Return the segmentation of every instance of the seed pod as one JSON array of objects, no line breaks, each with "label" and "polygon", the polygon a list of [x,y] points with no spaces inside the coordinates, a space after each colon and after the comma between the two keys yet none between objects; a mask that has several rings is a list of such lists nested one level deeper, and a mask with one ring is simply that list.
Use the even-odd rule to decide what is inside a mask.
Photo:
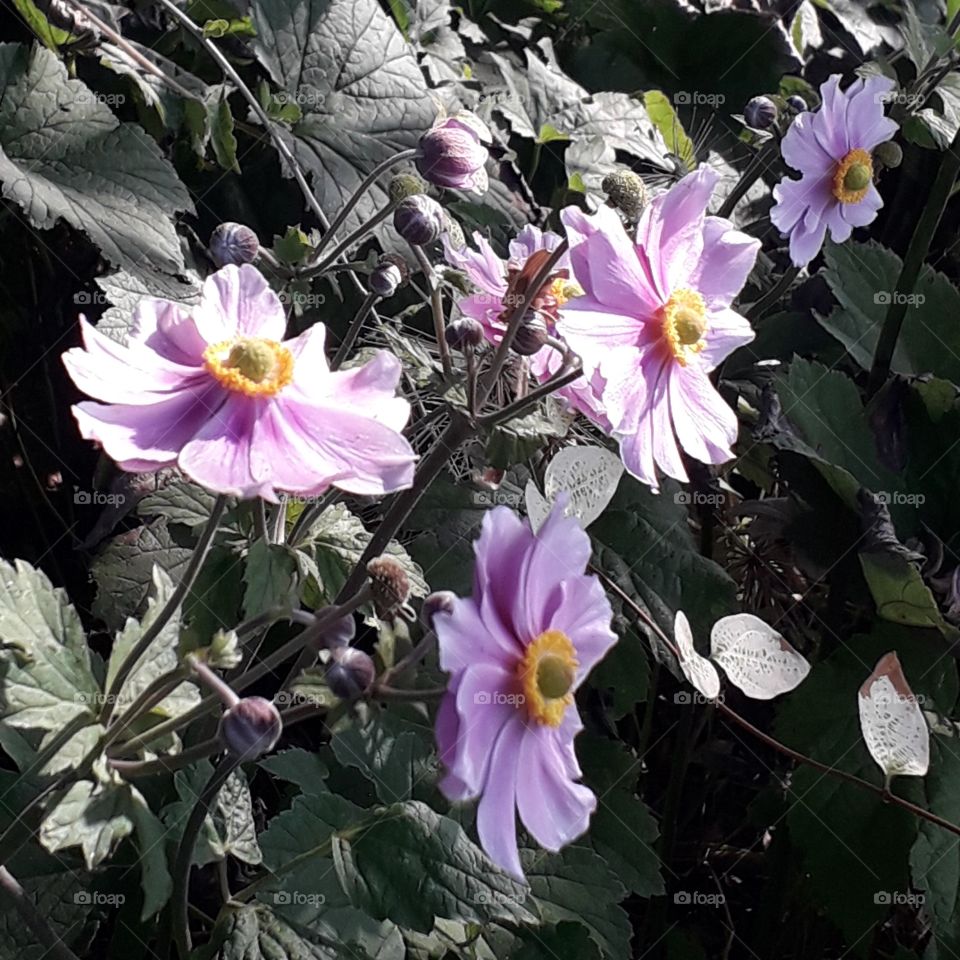
[{"label": "seed pod", "polygon": [[222,714],[218,734],[220,741],[230,753],[244,760],[251,760],[271,751],[276,744],[282,731],[282,723],[278,710],[272,702],[261,697],[254,696],[241,699]]},{"label": "seed pod", "polygon": [[367,565],[367,573],[370,579],[374,602],[377,613],[381,618],[386,619],[396,613],[406,604],[411,589],[409,578],[399,561],[388,555],[382,555],[370,561]]},{"label": "seed pod", "polygon": [[424,246],[434,242],[441,236],[445,226],[445,216],[443,208],[434,199],[422,194],[403,199],[394,212],[394,227],[402,238],[412,245]]},{"label": "seed pod", "polygon": [[331,652],[331,658],[326,670],[326,678],[327,684],[334,695],[343,700],[351,700],[367,692],[372,686],[376,673],[375,665],[369,655],[353,647],[346,646],[334,648]]},{"label": "seed pod", "polygon": [[776,105],[771,99],[765,96],[758,96],[751,99],[744,109],[744,118],[748,126],[758,130],[766,130],[772,127],[777,119],[778,113]]},{"label": "seed pod", "polygon": [[604,177],[601,186],[611,205],[622,211],[629,219],[636,220],[646,202],[646,188],[640,176],[630,170],[623,169]]},{"label": "seed pod", "polygon": [[259,242],[256,233],[245,225],[233,222],[224,222],[217,226],[210,237],[209,248],[212,259],[219,268],[229,264],[239,265],[253,262],[259,251]]}]

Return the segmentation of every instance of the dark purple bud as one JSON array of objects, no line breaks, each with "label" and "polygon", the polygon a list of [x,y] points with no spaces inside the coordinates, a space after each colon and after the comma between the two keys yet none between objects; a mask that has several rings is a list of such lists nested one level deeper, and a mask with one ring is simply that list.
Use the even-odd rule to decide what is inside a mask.
[{"label": "dark purple bud", "polygon": [[429,182],[442,187],[482,193],[486,191],[488,182],[485,165],[489,155],[486,145],[492,139],[488,128],[475,115],[464,113],[441,121],[420,138],[417,169]]},{"label": "dark purple bud", "polygon": [[[353,615],[347,615],[335,621],[323,631],[322,646],[332,649],[349,645],[353,640],[356,634],[356,623]],[[328,607],[317,612],[317,616],[323,616]]]},{"label": "dark purple bud", "polygon": [[367,565],[367,573],[369,577],[377,614],[382,618],[390,617],[406,604],[411,588],[409,578],[401,563],[393,557],[385,554],[371,560]]},{"label": "dark purple bud", "polygon": [[421,194],[403,199],[394,212],[394,227],[402,238],[411,244],[422,246],[435,242],[445,230],[445,212],[438,202],[425,195]]},{"label": "dark purple bud", "polygon": [[804,98],[798,95],[791,95],[786,101],[789,108],[796,113],[800,113],[808,110],[808,106]]},{"label": "dark purple bud", "polygon": [[778,111],[775,102],[766,96],[758,96],[751,99],[744,109],[744,119],[749,127],[759,130],[766,130],[773,126],[777,119]]},{"label": "dark purple bud", "polygon": [[549,333],[545,321],[538,314],[530,312],[525,317],[518,330],[512,345],[513,351],[522,356],[530,356],[537,353],[546,343]]},{"label": "dark purple bud", "polygon": [[424,629],[433,629],[433,617],[438,613],[448,614],[453,612],[458,597],[452,591],[438,591],[431,594],[425,599],[421,608],[420,619]]},{"label": "dark purple bud", "polygon": [[256,233],[245,225],[233,222],[225,222],[218,225],[210,236],[209,249],[212,258],[219,268],[229,264],[239,265],[253,262],[259,251],[259,242]]},{"label": "dark purple bud", "polygon": [[371,291],[382,298],[387,298],[392,296],[403,281],[403,274],[396,264],[389,262],[380,262],[369,275],[369,286]]},{"label": "dark purple bud", "polygon": [[351,700],[367,692],[373,684],[376,674],[376,668],[370,656],[364,652],[350,646],[333,649],[326,671],[327,684],[334,695],[343,700]]},{"label": "dark purple bud", "polygon": [[452,349],[463,350],[467,347],[475,348],[484,340],[483,326],[476,320],[468,317],[463,317],[449,323],[445,329],[444,335],[447,343]]},{"label": "dark purple bud", "polygon": [[282,722],[277,708],[272,702],[261,697],[254,696],[241,699],[223,713],[219,728],[219,739],[226,749],[232,754],[244,760],[252,760],[272,750],[276,744],[282,731]]}]

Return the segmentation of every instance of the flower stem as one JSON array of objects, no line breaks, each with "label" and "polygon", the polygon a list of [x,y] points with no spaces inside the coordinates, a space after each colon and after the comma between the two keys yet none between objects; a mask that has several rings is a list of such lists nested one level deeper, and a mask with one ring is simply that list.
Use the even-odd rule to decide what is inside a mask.
[{"label": "flower stem", "polygon": [[171,899],[173,935],[181,960],[186,960],[192,946],[188,915],[188,899],[189,877],[196,840],[211,805],[228,778],[240,763],[240,757],[227,755],[220,761],[194,805],[180,841],[172,873],[173,891]]},{"label": "flower stem", "polygon": [[338,369],[346,358],[357,339],[364,323],[379,298],[377,294],[371,291],[366,297],[358,310],[349,327],[330,364],[330,368],[333,372]]},{"label": "flower stem", "polygon": [[745,317],[752,322],[761,318],[772,305],[778,302],[785,292],[787,292],[799,273],[800,268],[791,265],[772,288],[751,305]]},{"label": "flower stem", "polygon": [[502,409],[480,419],[481,425],[487,429],[520,416],[527,410],[536,405],[540,399],[553,393],[576,380],[582,375],[582,365],[579,357],[572,356],[572,369],[565,364],[550,380],[538,386],[533,390]]},{"label": "flower stem", "polygon": [[908,299],[915,287],[960,169],[960,134],[959,130],[949,147],[942,156],[939,169],[908,247],[884,321],[878,341],[868,382],[868,396],[873,397],[885,383],[908,306]]},{"label": "flower stem", "polygon": [[0,890],[15,908],[38,941],[45,949],[44,956],[54,960],[77,960],[76,956],[50,926],[48,920],[44,917],[16,879],[5,866],[0,866]]},{"label": "flower stem", "polygon": [[723,218],[729,218],[738,203],[746,194],[756,181],[768,167],[770,159],[780,151],[777,138],[772,139],[758,149],[749,163],[735,186],[721,206],[716,216]]},{"label": "flower stem", "polygon": [[399,163],[412,158],[417,154],[417,149],[408,149],[400,152],[378,164],[365,178],[357,189],[330,224],[315,251],[316,261],[320,262],[320,256],[329,243],[334,237],[337,230],[343,223],[365,193],[384,172]]},{"label": "flower stem", "polygon": [[411,243],[411,248],[421,268],[428,286],[433,320],[435,337],[437,341],[445,379],[449,379],[452,372],[452,367],[449,346],[446,341],[445,332],[445,322],[441,289],[434,276],[432,266],[425,252],[421,246]]},{"label": "flower stem", "polygon": [[290,533],[289,541],[293,546],[298,546],[302,543],[304,536],[308,534],[312,526],[328,507],[332,506],[343,495],[340,490],[332,487],[315,502],[307,505],[297,519]]},{"label": "flower stem", "polygon": [[100,718],[101,722],[109,720],[113,706],[124,683],[139,661],[176,612],[194,584],[215,537],[218,525],[227,505],[227,497],[221,494],[215,502],[210,516],[191,557],[187,570],[164,606],[123,661],[107,690]]},{"label": "flower stem", "polygon": [[166,774],[172,773],[224,750],[223,744],[217,736],[185,749],[173,756],[165,756],[150,760],[129,760],[108,758],[108,765],[126,779]]},{"label": "flower stem", "polygon": [[393,213],[397,204],[390,202],[370,219],[359,226],[343,240],[324,258],[318,261],[314,265],[306,267],[300,273],[300,277],[309,277],[328,272],[340,256]]}]

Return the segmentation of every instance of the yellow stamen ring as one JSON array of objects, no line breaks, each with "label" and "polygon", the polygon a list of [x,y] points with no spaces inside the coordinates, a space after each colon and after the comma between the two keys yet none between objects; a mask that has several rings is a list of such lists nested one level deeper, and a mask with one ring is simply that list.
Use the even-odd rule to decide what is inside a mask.
[{"label": "yellow stamen ring", "polygon": [[573,280],[562,278],[556,278],[549,287],[549,294],[556,303],[557,307],[563,307],[569,300],[584,294],[583,289]]},{"label": "yellow stamen ring", "polygon": [[869,190],[873,175],[872,156],[865,150],[857,148],[850,151],[838,165],[833,177],[833,183],[832,192],[835,198],[842,203],[858,203],[862,201]]},{"label": "yellow stamen ring", "polygon": [[701,294],[689,289],[683,288],[674,292],[659,312],[661,318],[663,334],[675,358],[684,367],[692,355],[699,353],[705,346],[704,336],[708,327],[705,302]]},{"label": "yellow stamen ring", "polygon": [[204,366],[219,383],[227,389],[252,397],[273,396],[292,381],[294,362],[293,354],[279,342],[258,338],[242,338],[224,341],[208,346],[203,354]]},{"label": "yellow stamen ring", "polygon": [[572,642],[563,632],[548,629],[529,644],[522,659],[517,666],[517,674],[523,690],[524,702],[530,718],[539,723],[555,727],[561,724],[566,709],[574,700],[572,690],[578,664]]}]

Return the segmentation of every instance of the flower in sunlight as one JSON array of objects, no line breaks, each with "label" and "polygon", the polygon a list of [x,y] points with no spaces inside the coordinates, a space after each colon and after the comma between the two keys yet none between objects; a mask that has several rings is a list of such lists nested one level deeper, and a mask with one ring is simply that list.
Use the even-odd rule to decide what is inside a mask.
[{"label": "flower in sunlight", "polygon": [[200,302],[192,307],[151,298],[138,304],[126,346],[112,340],[81,318],[84,347],[68,350],[62,359],[78,388],[101,402],[84,401],[72,408],[83,438],[96,441],[126,471],[151,471],[175,465],[196,482],[213,491],[248,498],[258,496],[275,501],[279,491],[315,496],[332,485],[355,494],[383,494],[412,484],[415,455],[401,432],[409,416],[409,404],[394,395],[401,371],[398,359],[383,351],[365,364],[342,372],[330,372],[324,352],[325,327],[318,323],[296,338],[282,342],[287,322],[281,301],[255,267],[228,265],[205,280]]},{"label": "flower in sunlight", "polygon": [[625,231],[617,213],[605,206],[591,216],[572,206],[561,213],[569,240],[573,275],[586,293],[568,303],[558,322],[558,332],[583,360],[584,369],[609,422],[609,431],[619,442],[623,463],[632,474],[657,490],[657,467],[678,480],[688,480],[679,448],[704,463],[721,463],[731,458],[738,420],[711,383],[709,373],[736,348],[754,339],[749,322],[730,307],[753,268],[760,244],[725,220],[705,213],[719,175],[704,166],[652,201],[642,212],[634,242]]},{"label": "flower in sunlight", "polygon": [[859,78],[845,90],[840,89],[840,76],[834,74],[821,87],[822,106],[816,112],[806,111],[797,116],[784,137],[781,146],[784,162],[801,173],[800,179],[784,178],[774,189],[775,204],[770,213],[771,221],[782,232],[789,235],[790,257],[797,267],[805,266],[821,250],[828,227],[833,240],[839,243],[848,239],[854,227],[861,227],[873,222],[883,202],[874,184],[874,150],[896,134],[898,124],[884,115],[884,98],[895,86],[894,81],[884,77]]},{"label": "flower in sunlight", "polygon": [[491,142],[492,136],[486,125],[472,113],[465,112],[460,114],[442,119],[420,138],[416,163],[419,173],[431,183],[437,186],[482,194],[487,190],[489,183],[485,165],[489,155],[486,144]]},{"label": "flower in sunlight", "polygon": [[[516,303],[510,284],[531,257],[540,251],[552,252],[561,242],[561,236],[527,224],[509,244],[509,258],[505,260],[497,255],[488,241],[478,231],[472,236],[477,249],[466,246],[456,250],[445,238],[444,246],[447,263],[463,272],[478,291],[458,301],[462,315],[478,321],[482,325],[485,337],[490,343],[499,344],[506,326],[505,322]],[[569,258],[565,255],[558,260],[553,276],[531,306],[545,326],[548,335],[556,336],[559,316],[570,300],[581,295],[583,291],[570,277]],[[590,384],[582,377],[556,392],[576,409],[604,427],[606,423]],[[529,356],[530,371],[539,382],[544,382],[557,373],[563,362],[561,353],[550,345],[544,345]]]},{"label": "flower in sunlight", "polygon": [[447,770],[440,787],[451,801],[479,798],[477,826],[481,843],[492,860],[515,876],[523,876],[516,834],[516,813],[531,836],[546,850],[556,851],[585,832],[597,801],[591,789],[576,782],[582,775],[575,755],[574,738],[583,727],[573,698],[577,688],[617,639],[610,628],[612,609],[597,578],[584,573],[591,553],[590,539],[575,520],[564,515],[565,502],[559,502],[536,534],[509,507],[496,507],[485,515],[480,536],[474,546],[476,558],[473,597],[451,599],[450,608],[435,611],[431,620],[438,637],[441,667],[450,674],[449,686],[438,712],[436,732],[441,758]]}]

